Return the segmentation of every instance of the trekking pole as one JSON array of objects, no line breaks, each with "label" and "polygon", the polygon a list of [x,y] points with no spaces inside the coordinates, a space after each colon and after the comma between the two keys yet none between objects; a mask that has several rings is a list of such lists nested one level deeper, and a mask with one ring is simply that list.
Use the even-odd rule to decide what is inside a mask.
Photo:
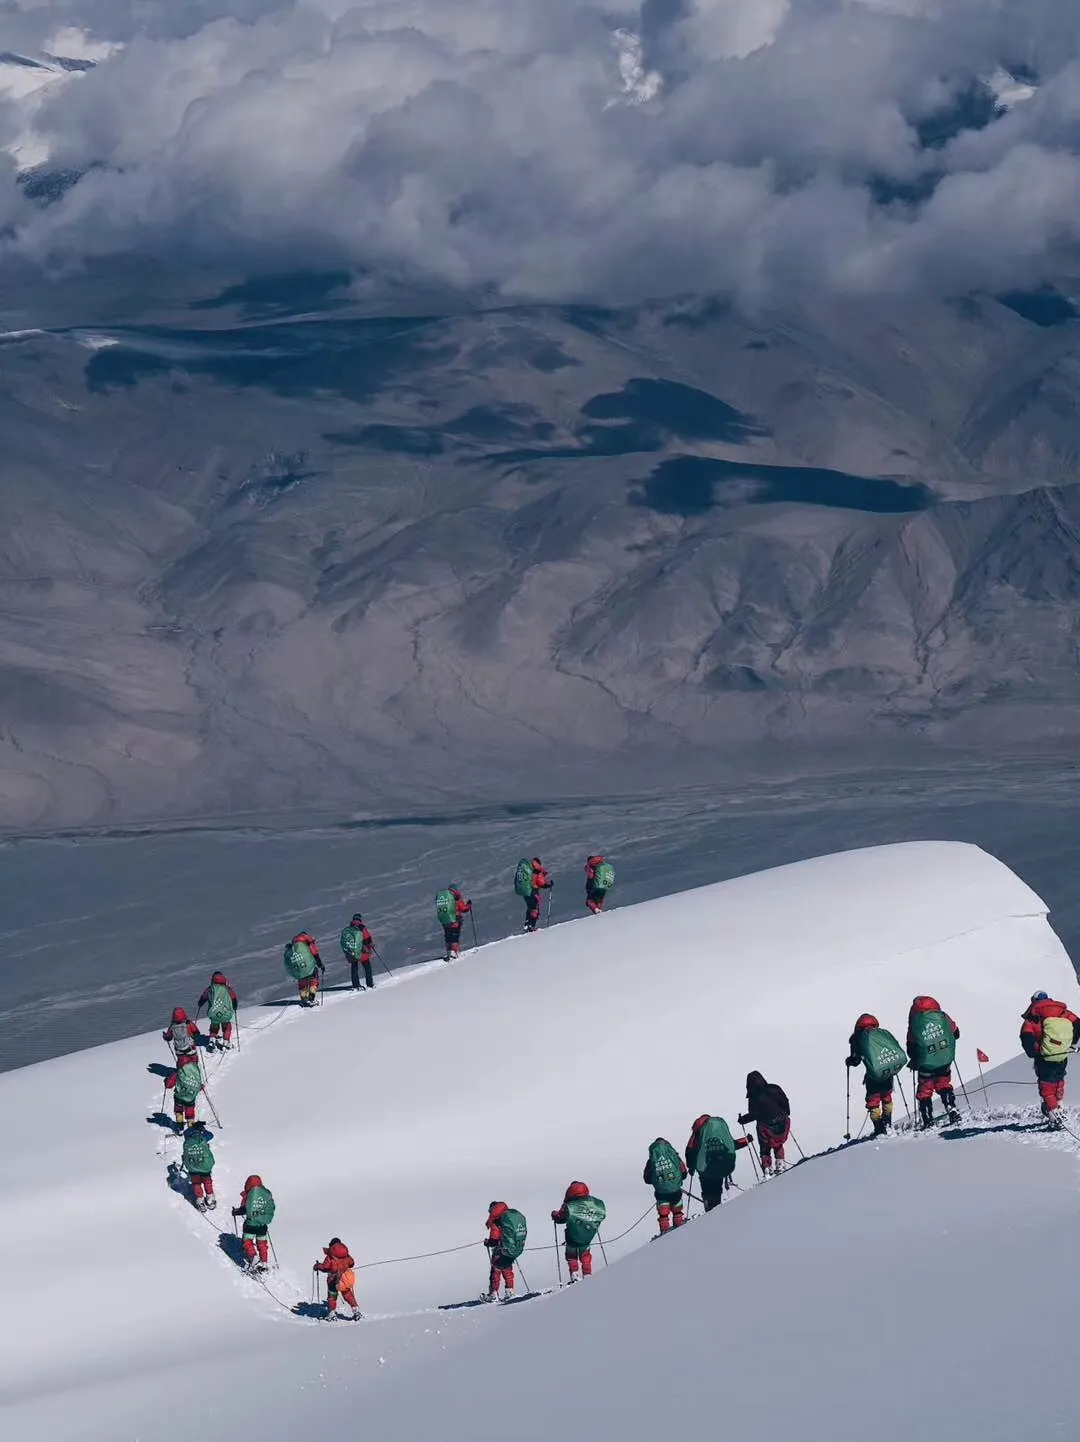
[{"label": "trekking pole", "polygon": [[956,1066],[957,1077],[960,1083],[961,1089],[967,1105],[971,1110],[971,1105],[963,1078],[954,1059],[954,1066]]},{"label": "trekking pole", "polygon": [[553,902],[553,882],[548,889],[547,917],[545,923],[545,928],[550,927]]},{"label": "trekking pole", "polygon": [[233,1023],[234,1031],[236,1038],[237,1053],[239,1054],[241,1049],[240,1038],[240,1027],[238,1017],[238,1013],[234,1013]]},{"label": "trekking pole", "polygon": [[898,1072],[895,1079],[900,1090],[909,1122],[913,1122],[913,1118],[911,1110],[908,1104],[905,1091],[903,1087],[901,1076]]},{"label": "trekking pole", "polygon": [[373,944],[372,951],[379,963],[389,976],[393,976],[393,972],[386,964],[377,948]]},{"label": "trekking pole", "polygon": [[746,1149],[749,1153],[756,1181],[761,1181],[761,1176],[759,1172],[757,1156],[756,1158],[753,1145],[746,1131],[745,1125],[742,1125],[742,1133],[747,1142]]},{"label": "trekking pole", "polygon": [[472,931],[474,939],[474,949],[478,949],[479,945],[476,923],[474,911],[471,908],[469,913]]},{"label": "trekking pole", "polygon": [[799,1151],[802,1160],[807,1160],[806,1155],[793,1132],[789,1132],[790,1137]]},{"label": "trekking pole", "polygon": [[532,1292],[519,1261],[518,1260],[515,1264],[519,1273],[526,1292],[527,1293]]},{"label": "trekking pole", "polygon": [[160,1114],[168,1116],[165,1110],[167,1095],[167,1086],[163,1084],[163,1091],[161,1103],[159,1110]]},{"label": "trekking pole", "polygon": [[267,1239],[274,1264],[275,1270],[280,1270],[280,1266],[272,1238],[267,1230]]},{"label": "trekking pole", "polygon": [[851,1100],[850,1095],[851,1069],[845,1066],[846,1078],[846,1123],[844,1137],[845,1141],[851,1141],[850,1124],[850,1114]]},{"label": "trekking pole", "polygon": [[601,1237],[598,1230],[597,1235],[597,1240],[601,1250],[605,1265],[605,1269],[608,1265],[608,1261],[605,1248]]},{"label": "trekking pole", "polygon": [[561,1250],[559,1242],[558,1227],[557,1223],[553,1221],[553,1230],[555,1238],[555,1249],[558,1285],[561,1289],[562,1284],[561,1269]]},{"label": "trekking pole", "polygon": [[989,1114],[989,1105],[982,1059],[979,1051],[977,1048],[977,1063],[979,1071],[985,1111]]},{"label": "trekking pole", "polygon": [[204,1083],[202,1089],[202,1093],[206,1100],[216,1124],[220,1129],[223,1125],[210,1096],[208,1089]]}]

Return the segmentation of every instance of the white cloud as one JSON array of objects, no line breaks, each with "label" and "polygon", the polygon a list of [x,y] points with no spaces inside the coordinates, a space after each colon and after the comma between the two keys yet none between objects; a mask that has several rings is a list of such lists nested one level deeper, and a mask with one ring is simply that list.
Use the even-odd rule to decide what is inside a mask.
[{"label": "white cloud", "polygon": [[[1070,0],[646,0],[644,6],[581,0],[388,0],[384,3],[220,1],[67,0],[15,10],[11,31],[44,54],[65,25],[101,63],[74,82],[35,93],[34,135],[55,164],[87,172],[62,200],[32,208],[0,177],[0,253],[60,265],[137,250],[244,266],[331,262],[497,290],[509,298],[625,299],[687,290],[732,288],[746,300],[766,300],[803,286],[872,290],[1037,282],[1077,241],[1071,217],[1080,165],[1080,43]],[[982,130],[924,149],[917,127],[984,84],[1010,99],[1009,77],[1026,68],[1039,73],[1038,90]]]}]

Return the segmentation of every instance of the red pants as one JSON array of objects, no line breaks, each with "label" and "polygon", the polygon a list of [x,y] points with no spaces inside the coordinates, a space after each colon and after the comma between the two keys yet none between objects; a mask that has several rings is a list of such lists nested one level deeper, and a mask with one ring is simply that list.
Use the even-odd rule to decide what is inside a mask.
[{"label": "red pants", "polygon": [[336,1308],[337,1301],[339,1296],[355,1311],[359,1310],[355,1295],[354,1289],[350,1287],[341,1288],[333,1274],[329,1274],[327,1286],[327,1312],[333,1312]]},{"label": "red pants", "polygon": [[1053,1081],[1039,1081],[1039,1090],[1042,1101],[1048,1111],[1056,1110],[1064,1101],[1065,1093],[1065,1078]]},{"label": "red pants", "polygon": [[891,1085],[885,1090],[874,1092],[867,1088],[866,1099],[866,1109],[872,1116],[875,1112],[891,1116],[893,1107],[893,1090]]},{"label": "red pants", "polygon": [[214,1195],[214,1190],[212,1178],[209,1174],[197,1174],[191,1173],[190,1178],[195,1198],[199,1201],[204,1195],[210,1197]]},{"label": "red pants", "polygon": [[952,1091],[953,1087],[951,1075],[951,1067],[943,1071],[932,1073],[919,1072],[916,1094],[916,1099],[920,1101],[932,1099],[935,1094],[943,1094]]},{"label": "red pants", "polygon": [[776,1161],[781,1162],[785,1160],[784,1146],[790,1134],[790,1117],[780,1130],[767,1127],[762,1123],[757,1123],[757,1134],[762,1170],[770,1170],[772,1165],[772,1154],[775,1153]]},{"label": "red pants", "polygon": [[227,1043],[232,1040],[233,1023],[230,1021],[223,1023],[211,1023],[210,1028],[210,1033],[211,1037],[215,1038],[221,1035]]},{"label": "red pants", "polygon": [[578,1249],[567,1246],[565,1252],[566,1260],[571,1277],[576,1276],[579,1266],[582,1276],[592,1276],[592,1254],[590,1249]]},{"label": "red pants", "polygon": [[665,1233],[673,1227],[678,1227],[684,1224],[686,1220],[683,1204],[681,1199],[677,1201],[656,1201],[660,1232]]},{"label": "red pants", "polygon": [[515,1280],[514,1263],[500,1257],[492,1257],[489,1281],[489,1293],[497,1293],[501,1282],[507,1292],[514,1291]]},{"label": "red pants", "polygon": [[196,1118],[196,1108],[195,1103],[185,1103],[174,1098],[174,1116],[177,1123],[183,1125],[193,1123]]},{"label": "red pants", "polygon": [[245,1231],[243,1239],[243,1249],[246,1260],[251,1261],[255,1259],[257,1250],[258,1260],[264,1264],[268,1263],[269,1252],[268,1239],[265,1234],[261,1236],[253,1236]]}]

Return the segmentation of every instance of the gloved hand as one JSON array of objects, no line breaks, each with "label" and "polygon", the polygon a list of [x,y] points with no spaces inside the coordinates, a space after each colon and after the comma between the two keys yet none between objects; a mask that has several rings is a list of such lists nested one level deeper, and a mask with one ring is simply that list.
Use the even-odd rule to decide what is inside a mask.
[{"label": "gloved hand", "polygon": [[558,1223],[559,1219],[558,1212],[556,1211],[552,1211],[551,1218],[553,1222]]},{"label": "gloved hand", "polygon": [[860,1059],[850,1056],[845,1059],[845,1066],[851,1068],[860,1065]]}]

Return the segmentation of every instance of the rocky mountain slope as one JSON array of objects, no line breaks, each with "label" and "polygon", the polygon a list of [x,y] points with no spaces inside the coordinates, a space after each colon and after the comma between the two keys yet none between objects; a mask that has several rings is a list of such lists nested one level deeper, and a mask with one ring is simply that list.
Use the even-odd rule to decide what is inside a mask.
[{"label": "rocky mountain slope", "polygon": [[11,827],[319,804],[339,811],[393,804],[405,795],[511,794],[617,775],[648,749],[652,776],[773,748],[865,747],[907,736],[958,745],[1026,746],[1070,739],[1077,729],[1080,490],[1075,487],[1079,332],[1069,301],[1036,296],[874,307],[807,302],[799,314],[743,316],[704,302],[620,311],[546,307],[372,316],[361,311],[341,274],[242,284],[126,326],[27,328],[12,304],[0,345],[0,416],[5,452],[0,508],[0,820]]}]

